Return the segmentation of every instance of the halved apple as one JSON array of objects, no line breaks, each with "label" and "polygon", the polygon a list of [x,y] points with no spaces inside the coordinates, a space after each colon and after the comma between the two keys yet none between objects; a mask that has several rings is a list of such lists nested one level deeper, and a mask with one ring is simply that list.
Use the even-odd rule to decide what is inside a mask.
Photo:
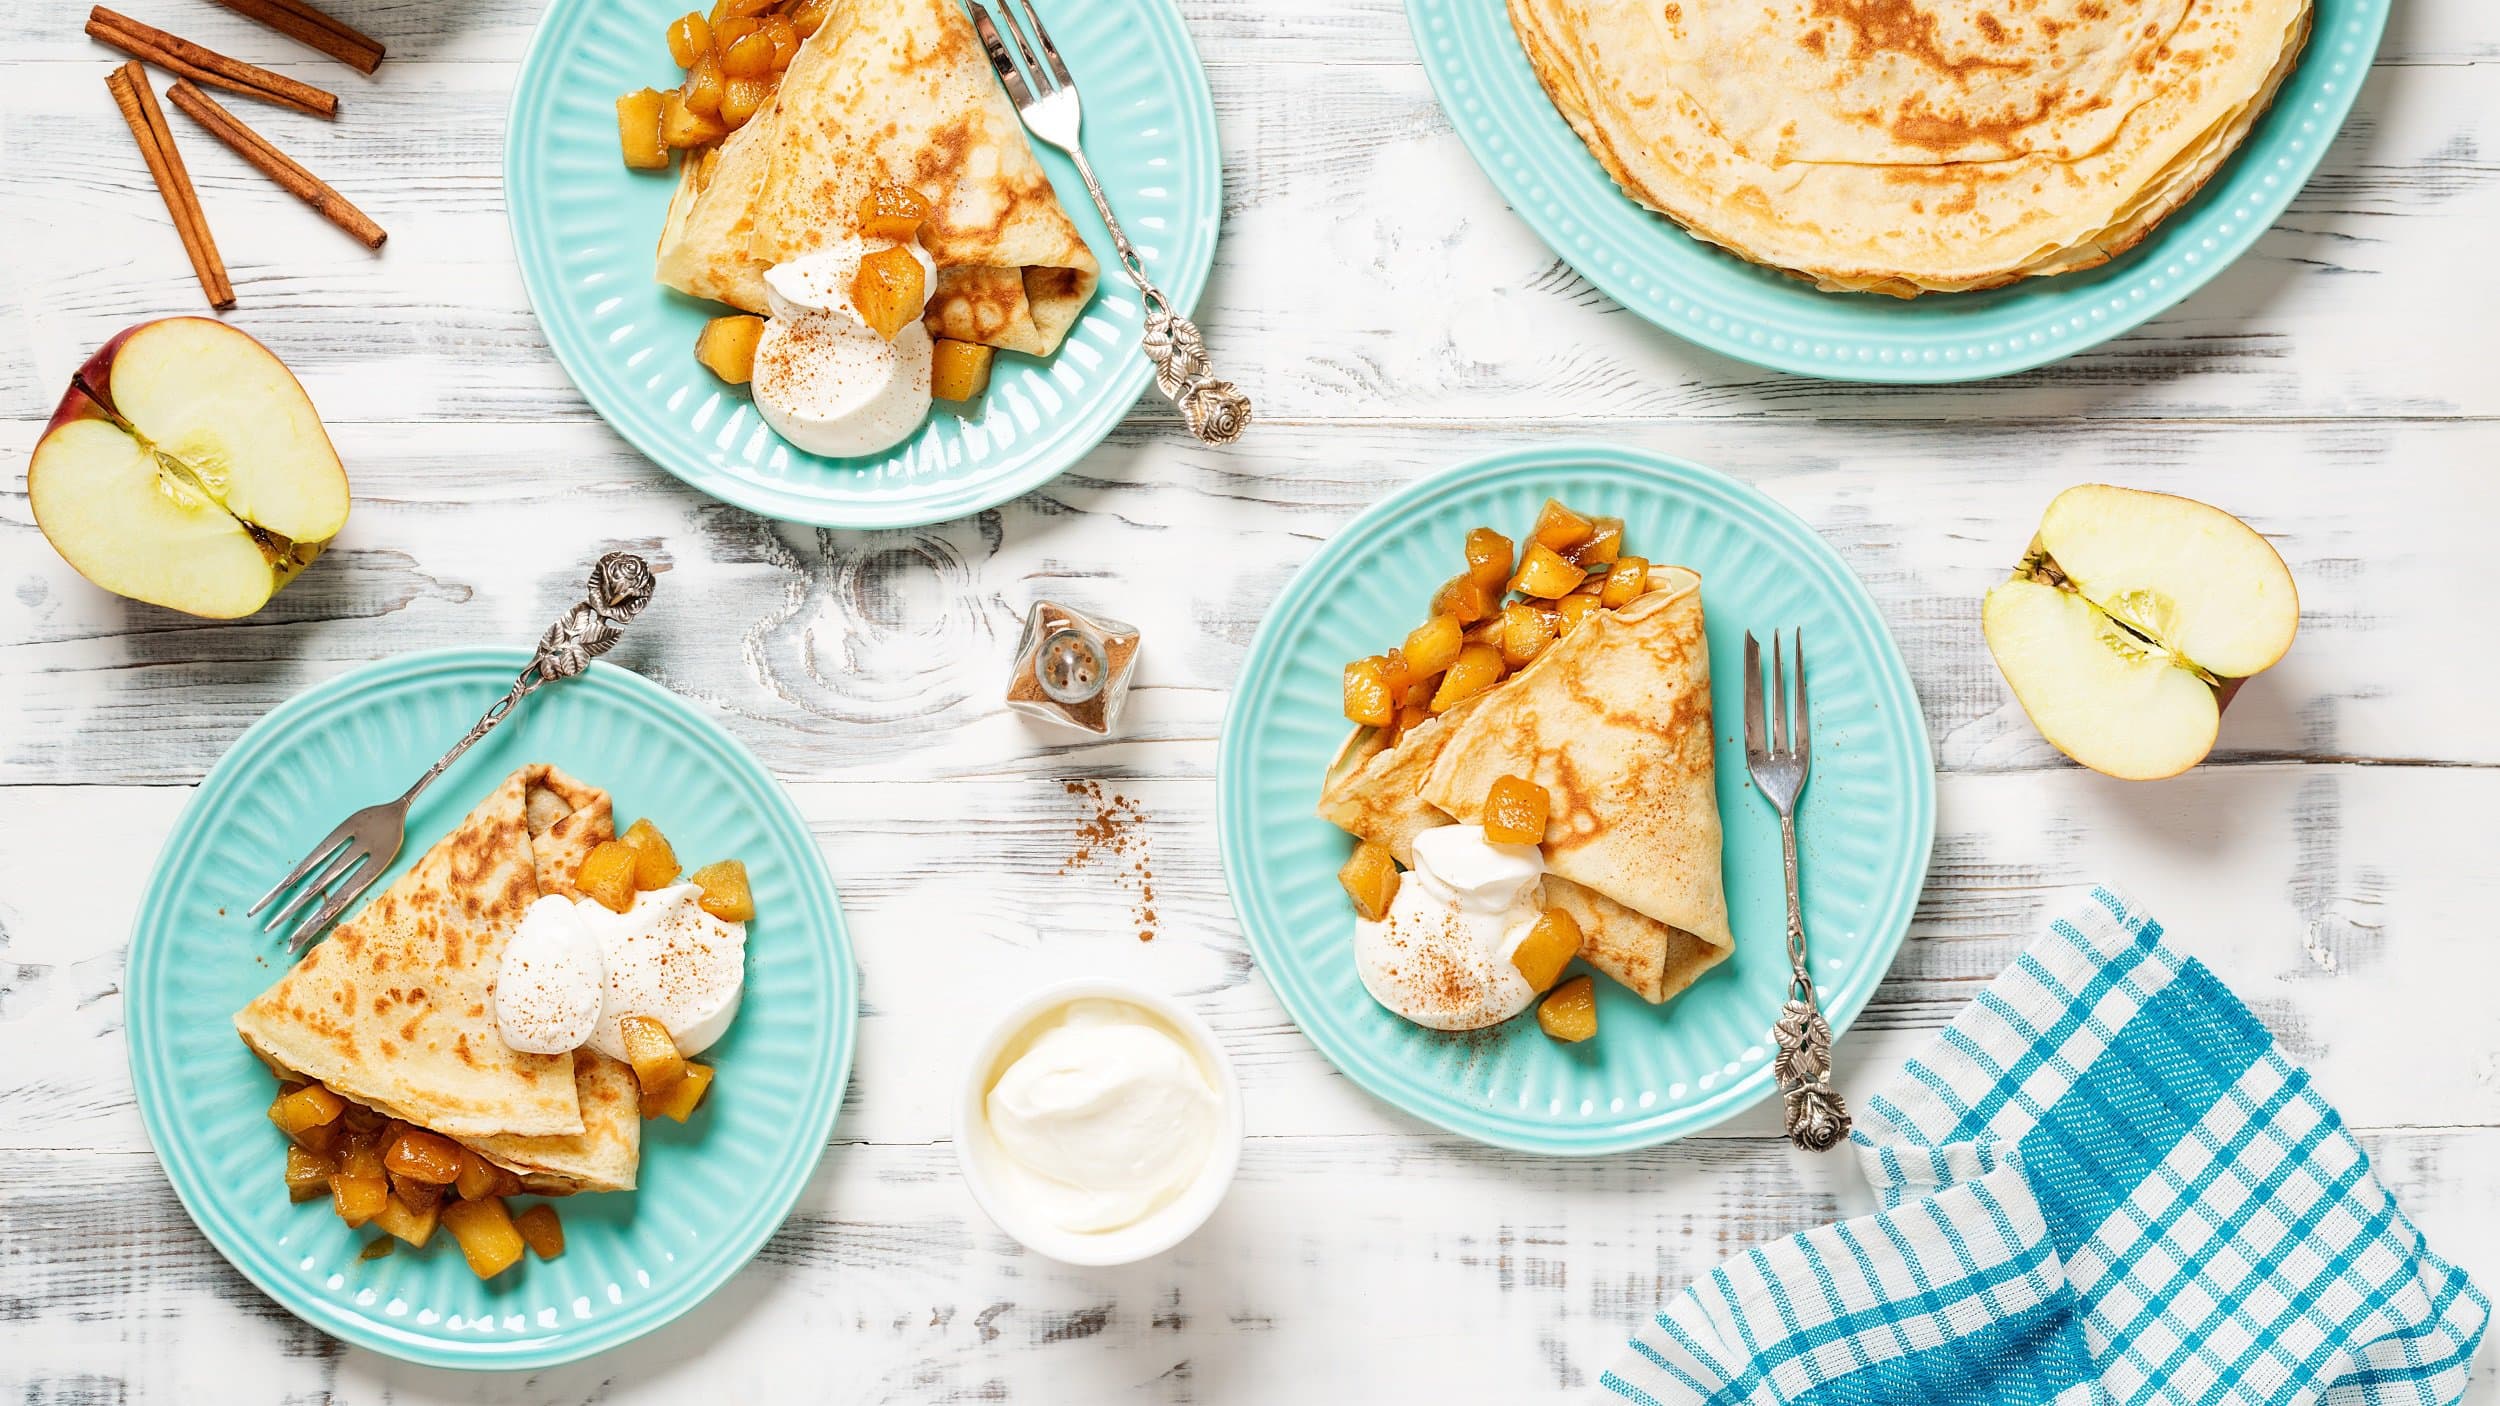
[{"label": "halved apple", "polygon": [[309,564],[344,524],[350,504],[346,476],[315,409],[286,365],[252,337],[212,318],[178,317],[143,323],[116,335],[78,370],[34,452],[26,481],[33,517],[54,548],[80,574],[109,592],[199,616],[224,619],[250,615]]},{"label": "halved apple", "polygon": [[2279,554],[2252,528],[2218,509],[2187,498],[2102,485],[2082,485],[2055,498],[2015,575],[1988,592],[1982,628],[1998,666],[2031,720],[2053,746],[2087,767],[2125,780],[2173,777],[2201,761],[2214,745],[2222,709],[2241,681],[2273,665],[2288,651],[2298,627],[2297,588]]}]

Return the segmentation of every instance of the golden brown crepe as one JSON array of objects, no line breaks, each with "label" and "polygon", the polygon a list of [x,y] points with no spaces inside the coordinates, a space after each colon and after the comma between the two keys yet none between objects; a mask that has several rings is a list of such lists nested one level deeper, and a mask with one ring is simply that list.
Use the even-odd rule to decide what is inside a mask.
[{"label": "golden brown crepe", "polygon": [[769,112],[759,113],[726,143],[708,185],[685,172],[660,249],[658,279],[681,291],[763,314],[763,271],[854,231],[860,201],[880,184],[908,185],[931,204],[919,240],[939,270],[924,321],[934,335],[1043,356],[1053,353],[1098,285],[1099,265],[1062,207],[966,16],[953,0],[837,0],[790,65]]},{"label": "golden brown crepe", "polygon": [[1741,0],[1507,0],[1514,31],[1555,107],[1627,194],[1709,241],[1831,288],[1896,294],[1981,288],[2093,266],[2138,241],[2200,186],[2252,129],[2304,47],[2311,23],[2311,0],[2028,0],[2020,6],[1815,0],[1778,8]]},{"label": "golden brown crepe", "polygon": [[564,891],[587,850],[615,834],[608,796],[551,767],[537,764],[514,772],[403,877],[349,919],[236,1016],[237,1032],[266,1062],[289,1075],[318,1081],[348,1099],[463,1142],[525,1176],[537,1190],[631,1188],[639,1156],[639,1102],[629,1097],[620,1116],[613,1094],[618,1070],[631,1091],[631,1069],[593,1054],[533,1055],[513,1051],[500,1039],[491,1008],[504,945],[543,886]]},{"label": "golden brown crepe", "polygon": [[1717,807],[1708,656],[1698,575],[1683,567],[1652,567],[1650,591],[1618,611],[1600,611],[1482,699],[1452,731],[1419,790],[1423,800],[1464,822],[1476,822],[1492,781],[1503,775],[1523,776],[1546,787],[1554,805],[1544,850],[1547,873],[1582,885],[1718,949],[1732,947],[1721,869],[1722,835]]}]

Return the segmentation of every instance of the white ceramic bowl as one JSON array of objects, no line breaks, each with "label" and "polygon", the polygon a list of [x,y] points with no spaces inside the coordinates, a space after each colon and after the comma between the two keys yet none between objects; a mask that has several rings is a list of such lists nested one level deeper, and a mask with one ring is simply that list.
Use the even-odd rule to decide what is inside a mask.
[{"label": "white ceramic bowl", "polygon": [[[1219,1039],[1194,1011],[1152,990],[1108,978],[1079,978],[1044,987],[1000,1015],[978,1043],[966,1065],[954,1114],[954,1147],[964,1177],[979,1207],[1002,1229],[1031,1250],[1060,1262],[1082,1266],[1111,1266],[1143,1260],[1170,1250],[1203,1225],[1229,1188],[1238,1164],[1244,1133],[1242,1098],[1236,1072]],[[1217,1138],[1195,1180],[1175,1200],[1133,1225],[1111,1232],[1083,1233],[1066,1231],[1030,1215],[1004,1181],[1003,1155],[989,1131],[984,1106],[998,1060],[1010,1042],[1039,1019],[1074,1000],[1104,998],[1128,1002],[1156,1016],[1186,1040],[1210,1076],[1221,1106]]]}]

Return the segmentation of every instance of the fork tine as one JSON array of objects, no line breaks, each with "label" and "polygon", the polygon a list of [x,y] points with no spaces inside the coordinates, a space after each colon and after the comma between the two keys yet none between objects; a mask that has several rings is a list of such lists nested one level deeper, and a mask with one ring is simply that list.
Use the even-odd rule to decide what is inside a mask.
[{"label": "fork tine", "polygon": [[1784,668],[1784,658],[1781,640],[1782,632],[1775,630],[1771,646],[1773,688],[1769,707],[1772,747],[1775,755],[1790,756],[1790,728],[1788,718],[1789,707]]},{"label": "fork tine", "polygon": [[1014,105],[1021,110],[1033,101],[1033,94],[986,8],[979,0],[967,0],[976,30],[991,61]]},{"label": "fork tine", "polygon": [[369,867],[343,884],[333,896],[289,935],[287,945],[290,955],[298,953],[317,935],[339,917],[378,877],[382,866]]},{"label": "fork tine", "polygon": [[1807,679],[1802,647],[1802,627],[1792,630],[1792,644],[1795,654],[1796,693],[1794,707],[1794,729],[1795,751],[1800,763],[1801,771],[1810,765],[1810,713],[1808,700]]},{"label": "fork tine", "polygon": [[1040,61],[1017,21],[1014,0],[999,0],[999,12],[1004,19],[1007,31],[1012,37],[1021,56],[1033,91],[1039,95],[1046,95],[1055,90],[1050,74]]},{"label": "fork tine", "polygon": [[1758,641],[1749,630],[1745,638],[1744,663],[1744,717],[1746,750],[1749,760],[1759,761],[1765,756],[1764,737],[1764,718]]},{"label": "fork tine", "polygon": [[339,846],[348,840],[351,821],[344,821],[316,844],[303,860],[291,870],[247,910],[246,917],[255,917],[272,902],[292,887]]},{"label": "fork tine", "polygon": [[368,852],[359,844],[350,844],[340,852],[330,865],[315,879],[304,885],[295,897],[265,923],[262,929],[264,933],[274,931],[287,923],[310,903],[325,896],[330,887],[368,857]]},{"label": "fork tine", "polygon": [[[1027,19],[1059,86],[1073,87],[1075,82],[1033,7],[1032,0],[1020,0]],[[1002,8],[1007,7],[1011,0],[1001,0]]]}]

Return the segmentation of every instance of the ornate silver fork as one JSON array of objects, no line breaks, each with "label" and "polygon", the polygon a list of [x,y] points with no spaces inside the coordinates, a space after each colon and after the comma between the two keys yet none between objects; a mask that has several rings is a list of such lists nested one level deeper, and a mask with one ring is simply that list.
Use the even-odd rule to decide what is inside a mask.
[{"label": "ornate silver fork", "polygon": [[1773,698],[1765,708],[1758,642],[1749,631],[1745,643],[1745,738],[1748,769],[1756,787],[1778,812],[1782,833],[1787,919],[1787,946],[1792,969],[1790,994],[1773,1029],[1778,1051],[1773,1070],[1784,1097],[1786,1133],[1794,1145],[1808,1151],[1826,1151],[1844,1138],[1852,1125],[1844,1101],[1830,1085],[1832,1031],[1822,1012],[1810,969],[1802,916],[1795,809],[1810,770],[1810,720],[1801,630],[1793,632],[1796,683],[1793,730],[1779,631],[1772,641]]},{"label": "ornate silver fork", "polygon": [[[1142,349],[1154,366],[1156,388],[1177,407],[1191,433],[1206,444],[1221,445],[1236,440],[1251,421],[1250,399],[1231,383],[1212,376],[1203,337],[1192,321],[1176,312],[1148,276],[1140,256],[1128,240],[1081,146],[1081,106],[1076,82],[1028,0],[998,0],[999,9],[1024,63],[1021,71],[982,0],[966,0],[975,28],[1001,81],[1029,131],[1071,157],[1112,238],[1124,272],[1139,291],[1145,307]],[[1039,56],[1016,17],[1019,2],[1039,47]]]},{"label": "ornate silver fork", "polygon": [[627,553],[609,553],[598,560],[590,576],[586,598],[568,608],[542,638],[532,662],[517,676],[509,691],[486,710],[469,732],[397,799],[359,809],[314,845],[311,852],[246,912],[252,918],[296,886],[324,860],[330,861],[261,930],[269,933],[321,899],[287,939],[289,954],[298,953],[371,887],[404,845],[407,813],[418,796],[469,749],[495,728],[521,700],[548,682],[581,674],[594,658],[611,648],[624,627],[649,601],[655,581],[645,560]]}]

